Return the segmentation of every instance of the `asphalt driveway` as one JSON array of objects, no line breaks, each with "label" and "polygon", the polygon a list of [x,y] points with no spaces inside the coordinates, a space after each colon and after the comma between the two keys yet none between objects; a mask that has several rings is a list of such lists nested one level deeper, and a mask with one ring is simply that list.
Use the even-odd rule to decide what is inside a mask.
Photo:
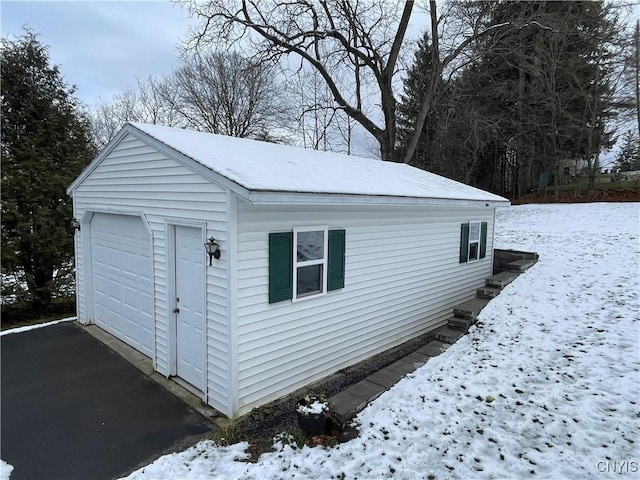
[{"label": "asphalt driveway", "polygon": [[152,380],[105,345],[70,321],[46,327],[0,337],[1,359],[1,395],[0,458],[14,467],[10,480],[33,479],[95,480],[116,478],[148,463],[157,456],[192,443],[214,429],[212,423]]}]

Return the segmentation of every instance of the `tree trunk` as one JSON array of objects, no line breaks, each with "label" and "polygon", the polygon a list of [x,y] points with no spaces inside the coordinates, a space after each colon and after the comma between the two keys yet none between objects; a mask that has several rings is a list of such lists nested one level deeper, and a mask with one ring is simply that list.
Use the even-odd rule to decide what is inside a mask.
[{"label": "tree trunk", "polygon": [[437,92],[436,91],[442,73],[442,66],[440,56],[438,26],[437,9],[435,0],[429,0],[429,10],[431,26],[431,41],[432,67],[431,76],[425,89],[420,109],[416,119],[415,130],[409,139],[404,158],[401,160],[405,163],[409,163],[412,158],[420,139],[426,118],[432,107]]},{"label": "tree trunk", "polygon": [[26,271],[27,277],[27,285],[32,297],[32,306],[34,311],[44,311],[52,304],[53,267],[47,265],[43,265],[36,262],[31,272]]},{"label": "tree trunk", "polygon": [[557,146],[556,123],[556,111],[555,100],[552,107],[551,126],[551,143],[552,141],[551,150],[551,154],[553,159],[554,175],[554,196],[556,200],[559,198],[559,185],[560,165],[560,161],[558,157]]},{"label": "tree trunk", "polygon": [[635,29],[635,50],[634,54],[635,72],[635,82],[636,114],[638,134],[638,138],[640,138],[640,20],[637,19]]},{"label": "tree trunk", "polygon": [[385,129],[378,138],[377,137],[380,147],[381,160],[388,161],[397,162],[401,160],[396,158],[395,143],[395,139],[393,139],[391,134]]},{"label": "tree trunk", "polygon": [[[589,172],[588,173],[588,183],[587,194],[589,198],[595,193],[595,178],[598,165],[598,157],[600,145],[600,131],[596,140],[597,150],[592,154],[594,143],[593,134],[594,136],[594,128],[598,119],[597,114],[599,106],[600,94],[599,86],[600,78],[600,68],[596,68],[595,84],[594,104],[591,111],[591,119],[588,132],[588,147],[587,151]],[[600,65],[602,57],[602,46],[598,50],[597,64]]]},{"label": "tree trunk", "polygon": [[525,122],[524,113],[524,108],[526,81],[526,74],[521,65],[518,69],[518,121],[516,127],[518,131],[516,149],[516,161],[518,166],[522,168],[524,180],[518,174],[516,178],[516,191],[513,198],[517,198],[521,193],[525,193],[529,187],[529,173],[531,162],[529,158],[525,164],[524,151],[525,134],[524,129]]}]

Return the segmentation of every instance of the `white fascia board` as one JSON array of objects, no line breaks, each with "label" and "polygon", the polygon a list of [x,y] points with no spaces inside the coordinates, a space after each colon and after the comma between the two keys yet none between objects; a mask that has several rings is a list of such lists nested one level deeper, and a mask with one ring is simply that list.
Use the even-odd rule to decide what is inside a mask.
[{"label": "white fascia board", "polygon": [[255,192],[251,192],[247,200],[254,205],[289,205],[293,204],[302,205],[350,205],[405,206],[437,205],[463,207],[469,206],[476,207],[488,207],[509,206],[510,202],[505,199],[505,201],[432,198],[383,196],[365,195],[325,194],[318,193],[314,194],[303,193],[269,192]]}]

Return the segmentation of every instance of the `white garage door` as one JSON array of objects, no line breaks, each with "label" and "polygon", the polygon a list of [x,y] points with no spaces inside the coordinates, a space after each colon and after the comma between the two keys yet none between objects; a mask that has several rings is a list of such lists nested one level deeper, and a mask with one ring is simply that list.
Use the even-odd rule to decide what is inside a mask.
[{"label": "white garage door", "polygon": [[153,308],[152,295],[153,287],[150,236],[141,218],[136,216],[95,213],[91,222],[91,247],[93,286],[94,320],[97,325],[148,356],[153,356]]}]

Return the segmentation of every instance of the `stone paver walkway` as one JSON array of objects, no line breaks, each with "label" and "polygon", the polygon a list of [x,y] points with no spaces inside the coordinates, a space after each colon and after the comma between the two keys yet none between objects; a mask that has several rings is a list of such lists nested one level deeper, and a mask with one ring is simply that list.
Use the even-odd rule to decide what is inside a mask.
[{"label": "stone paver walkway", "polygon": [[343,427],[359,412],[368,404],[394,385],[404,377],[426,363],[430,359],[442,353],[452,344],[465,334],[470,326],[474,323],[481,310],[507,285],[537,262],[537,255],[525,252],[505,251],[513,255],[527,257],[509,262],[504,270],[486,278],[485,286],[478,289],[475,298],[459,304],[453,307],[453,316],[447,319],[445,325],[433,331],[433,340],[414,352],[371,375],[365,379],[329,398],[329,415],[333,421]]}]

